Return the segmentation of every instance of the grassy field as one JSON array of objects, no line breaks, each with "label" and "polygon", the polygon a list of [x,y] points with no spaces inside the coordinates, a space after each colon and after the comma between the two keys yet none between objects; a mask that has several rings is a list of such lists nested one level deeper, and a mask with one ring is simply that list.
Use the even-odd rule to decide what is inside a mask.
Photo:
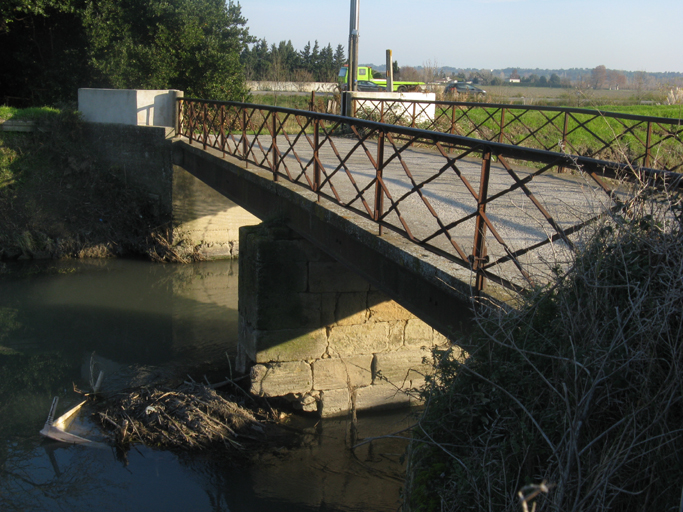
[{"label": "grassy field", "polygon": [[47,116],[58,116],[59,110],[49,107],[41,107],[21,109],[13,108],[15,107],[0,106],[0,122],[11,119],[18,120],[35,120],[43,118]]}]

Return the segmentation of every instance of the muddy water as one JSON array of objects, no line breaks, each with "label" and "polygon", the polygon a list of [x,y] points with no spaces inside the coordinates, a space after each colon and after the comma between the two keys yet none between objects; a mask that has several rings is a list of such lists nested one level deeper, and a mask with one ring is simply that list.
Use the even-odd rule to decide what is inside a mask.
[{"label": "muddy water", "polygon": [[[216,452],[189,455],[143,447],[130,450],[125,461],[110,448],[95,449],[81,446],[68,446],[43,439],[38,433],[44,423],[53,396],[60,396],[59,414],[81,399],[72,388],[89,389],[90,361],[105,371],[105,386],[109,392],[132,385],[143,385],[163,379],[183,379],[188,373],[216,380],[230,372],[228,358],[234,359],[237,337],[237,263],[226,261],[182,266],[118,260],[106,261],[0,265],[0,511],[157,511],[396,511],[400,505],[405,442],[394,440],[376,440],[352,451],[351,427],[347,418],[321,421],[315,418],[294,416],[291,423],[298,433],[277,448],[237,458]],[[361,439],[385,435],[404,428],[414,420],[409,413],[360,417],[357,434]],[[102,439],[100,431],[83,415],[71,428],[94,439]]]}]

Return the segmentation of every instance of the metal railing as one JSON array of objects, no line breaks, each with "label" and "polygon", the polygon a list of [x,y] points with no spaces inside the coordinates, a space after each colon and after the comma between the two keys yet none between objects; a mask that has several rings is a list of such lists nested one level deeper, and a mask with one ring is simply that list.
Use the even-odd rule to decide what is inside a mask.
[{"label": "metal railing", "polygon": [[[178,112],[178,133],[206,149],[211,148],[271,172],[274,180],[287,180],[317,194],[318,200],[327,199],[377,224],[380,236],[385,230],[394,231],[424,249],[444,257],[474,272],[474,286],[479,293],[489,280],[520,293],[539,280],[537,271],[558,247],[574,248],[573,236],[585,226],[604,215],[607,210],[621,208],[626,200],[610,186],[604,175],[633,171],[626,166],[593,159],[446,134],[326,114],[260,105],[180,98]],[[550,173],[558,167],[575,171],[575,175]],[[670,173],[640,170],[650,176],[671,177]]]},{"label": "metal railing", "polygon": [[445,102],[414,100],[398,100],[357,97],[353,101],[353,109],[356,117],[386,123],[413,127],[550,151],[563,152],[600,159],[683,173],[683,120],[622,114],[587,109],[462,102]]}]

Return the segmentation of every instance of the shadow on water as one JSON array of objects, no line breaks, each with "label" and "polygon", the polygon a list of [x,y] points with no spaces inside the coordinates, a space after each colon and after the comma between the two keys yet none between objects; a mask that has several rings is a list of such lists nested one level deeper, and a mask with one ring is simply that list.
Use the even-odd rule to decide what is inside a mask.
[{"label": "shadow on water", "polygon": [[[221,453],[181,454],[139,446],[129,452],[127,464],[118,461],[113,450],[64,445],[44,439],[39,435],[53,396],[60,396],[59,414],[82,399],[72,388],[89,389],[90,357],[94,351],[98,366],[105,370],[105,392],[160,381],[184,380],[186,373],[224,375],[229,371],[226,354],[234,358],[237,339],[237,262],[225,261],[182,266],[118,260],[15,265],[10,273],[0,274],[0,482],[0,510],[107,511],[191,510],[196,511],[250,511],[397,510],[400,502],[405,441],[381,440],[350,451],[350,425],[346,419],[318,421],[314,418],[294,417],[298,434],[282,446],[234,458]],[[412,418],[404,413],[360,418],[359,435],[369,437],[391,433],[411,423]],[[101,435],[87,417],[81,417],[75,426],[92,438]]]}]

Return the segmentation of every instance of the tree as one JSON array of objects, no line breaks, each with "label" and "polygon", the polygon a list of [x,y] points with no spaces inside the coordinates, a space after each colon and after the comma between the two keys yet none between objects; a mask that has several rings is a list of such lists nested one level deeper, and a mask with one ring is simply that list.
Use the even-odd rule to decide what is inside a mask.
[{"label": "tree", "polygon": [[626,85],[626,77],[621,73],[617,71],[613,70],[609,70],[607,73],[607,79],[610,89],[614,88],[618,90]]},{"label": "tree", "polygon": [[88,51],[91,64],[98,74],[96,82],[102,87],[160,89],[171,88],[184,90],[188,95],[214,99],[242,99],[247,93],[239,55],[251,40],[239,5],[229,0],[227,4],[220,0],[105,0],[88,2],[83,18],[90,44]]},{"label": "tree", "polygon": [[0,6],[0,97],[18,104],[53,104],[60,101],[74,101],[79,87],[145,88],[180,88],[190,95],[218,99],[242,99],[247,92],[239,54],[251,40],[239,5],[229,0],[227,4],[222,0],[5,0]]},{"label": "tree", "polygon": [[17,106],[43,105],[75,100],[78,87],[88,86],[90,76],[86,52],[87,40],[78,14],[80,3],[75,0],[6,0],[0,3],[0,97],[0,101]]},{"label": "tree", "polygon": [[591,78],[592,84],[595,89],[600,89],[604,87],[607,80],[607,73],[606,69],[604,65],[600,65],[595,68],[591,71]]},{"label": "tree", "polygon": [[347,59],[344,47],[343,45],[339,44],[335,51],[334,58],[335,72],[338,73],[340,68],[347,62]]},{"label": "tree", "polygon": [[421,78],[420,73],[414,67],[404,66],[401,70],[401,79],[405,81],[419,81]]}]

